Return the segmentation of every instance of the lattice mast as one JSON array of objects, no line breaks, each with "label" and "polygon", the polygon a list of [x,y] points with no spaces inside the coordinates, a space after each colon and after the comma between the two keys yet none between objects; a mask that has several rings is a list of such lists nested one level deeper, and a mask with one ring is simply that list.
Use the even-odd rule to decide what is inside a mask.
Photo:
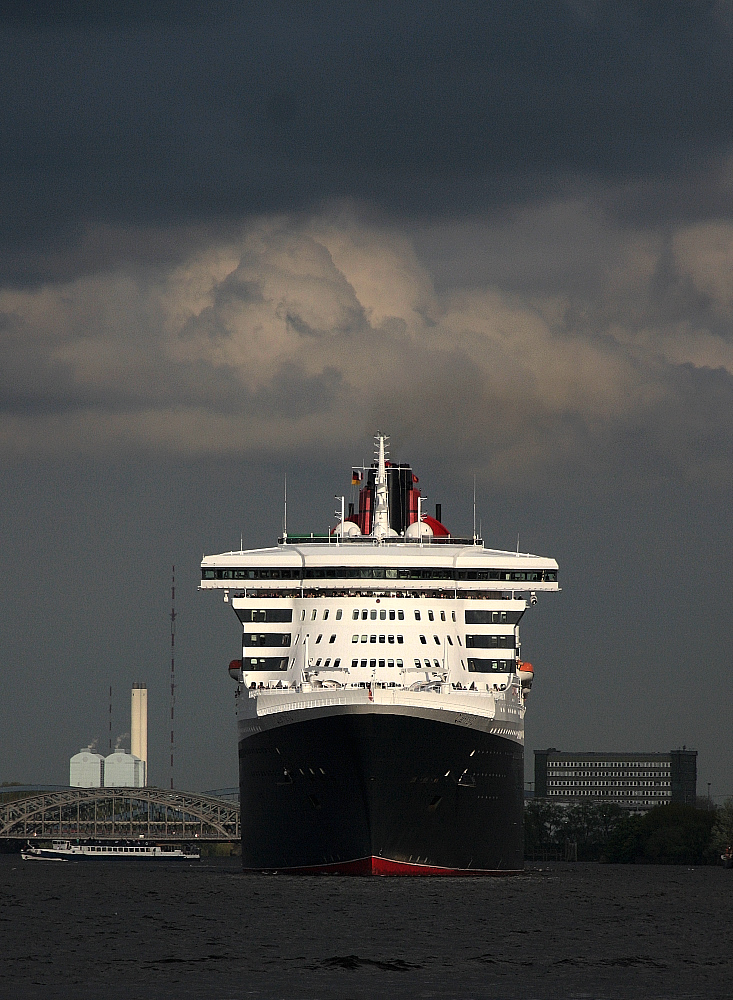
[{"label": "lattice mast", "polygon": [[175,567],[173,564],[172,569],[171,600],[171,611],[170,615],[171,627],[171,665],[170,688],[170,722],[171,726],[170,733],[170,788],[173,789],[174,785],[174,751],[175,747],[174,738],[175,681],[175,621],[176,617],[175,604]]}]

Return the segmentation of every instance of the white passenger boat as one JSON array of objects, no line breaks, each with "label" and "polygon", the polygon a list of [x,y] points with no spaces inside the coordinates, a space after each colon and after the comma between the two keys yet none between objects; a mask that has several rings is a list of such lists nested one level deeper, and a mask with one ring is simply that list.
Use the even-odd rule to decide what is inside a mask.
[{"label": "white passenger boat", "polygon": [[119,861],[131,863],[138,861],[191,861],[200,859],[199,851],[164,845],[130,844],[125,845],[113,844],[74,844],[67,840],[54,840],[50,848],[28,845],[21,853],[23,860],[63,861]]}]

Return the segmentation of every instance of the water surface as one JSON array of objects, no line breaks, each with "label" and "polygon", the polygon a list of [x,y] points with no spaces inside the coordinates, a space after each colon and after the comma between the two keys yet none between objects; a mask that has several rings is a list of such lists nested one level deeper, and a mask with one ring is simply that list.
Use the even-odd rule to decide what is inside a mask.
[{"label": "water surface", "polygon": [[704,998],[733,996],[733,959],[731,952],[733,872],[717,868],[556,864],[507,878],[372,878],[256,876],[241,874],[238,859],[214,859],[183,868],[26,862],[0,855],[0,996],[26,998],[222,998],[417,998],[422,997],[591,998]]}]

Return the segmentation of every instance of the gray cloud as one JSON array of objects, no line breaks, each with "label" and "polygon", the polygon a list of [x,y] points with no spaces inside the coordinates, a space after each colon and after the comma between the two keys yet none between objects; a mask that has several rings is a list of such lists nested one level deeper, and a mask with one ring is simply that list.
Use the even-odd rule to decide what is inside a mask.
[{"label": "gray cloud", "polygon": [[77,246],[89,224],[192,223],[265,212],[310,209],[323,198],[351,197],[403,213],[458,212],[548,196],[581,181],[628,182],[639,211],[680,211],[679,200],[665,202],[657,182],[705,175],[715,190],[713,163],[732,146],[729,100],[733,80],[724,5],[699,2],[559,4],[545,10],[527,2],[505,6],[468,3],[449,9],[377,3],[361,8],[282,2],[256,12],[216,3],[202,16],[197,5],[161,5],[151,14],[136,4],[123,5],[113,16],[100,5],[72,5],[62,18],[40,3],[4,23],[1,125],[4,139],[0,191],[5,208],[0,225],[6,273],[21,282],[49,274],[48,249]]}]

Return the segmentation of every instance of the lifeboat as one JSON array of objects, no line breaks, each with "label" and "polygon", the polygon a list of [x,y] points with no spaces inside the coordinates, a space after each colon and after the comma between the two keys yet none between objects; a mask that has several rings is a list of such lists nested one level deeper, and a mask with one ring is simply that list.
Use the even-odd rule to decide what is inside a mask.
[{"label": "lifeboat", "polygon": [[230,661],[228,669],[229,671],[230,677],[236,681],[242,681],[242,668],[243,664],[241,659],[235,659]]},{"label": "lifeboat", "polygon": [[534,671],[531,663],[519,661],[517,674],[521,682],[523,697],[526,698],[531,689],[534,676]]}]

